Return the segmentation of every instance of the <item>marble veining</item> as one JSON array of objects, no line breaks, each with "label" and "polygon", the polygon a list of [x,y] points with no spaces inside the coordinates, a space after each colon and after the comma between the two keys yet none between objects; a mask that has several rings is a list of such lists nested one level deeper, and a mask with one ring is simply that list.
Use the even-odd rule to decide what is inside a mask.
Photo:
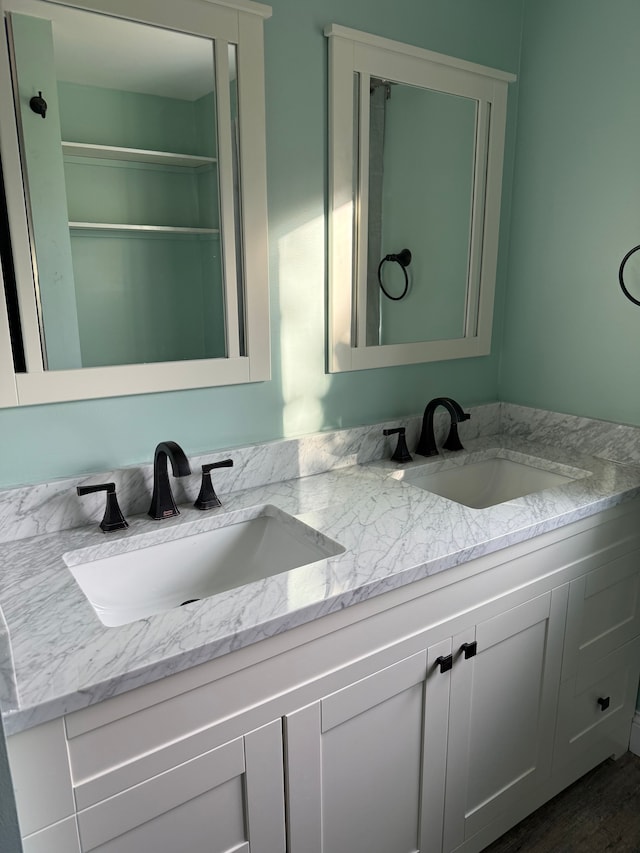
[{"label": "marble veining", "polygon": [[640,465],[640,428],[632,426],[525,407],[512,404],[501,404],[500,419],[500,430],[504,434],[518,437],[568,450],[575,450],[622,464]]},{"label": "marble veining", "polygon": [[[330,431],[302,437],[190,456],[192,475],[181,479],[172,478],[172,487],[177,504],[191,504],[199,492],[201,464],[233,458],[234,467],[213,471],[214,488],[223,499],[228,493],[308,476],[375,460],[391,454],[394,438],[386,438],[382,432],[385,427],[405,426],[410,447],[417,443],[421,418],[416,416],[380,424]],[[152,461],[154,447],[150,443],[148,464],[4,490],[0,490],[0,542],[31,537],[98,523],[104,510],[104,494],[91,494],[79,499],[75,492],[78,485],[115,482],[119,504],[126,518],[144,513],[148,510],[152,491],[153,468]],[[471,407],[472,418],[462,425],[461,435],[471,439],[495,432],[500,418],[500,403]],[[446,425],[446,415],[441,410],[436,417],[436,434],[442,439]]]},{"label": "marble veining", "polygon": [[[184,501],[179,518],[158,523],[142,515],[130,514],[131,528],[105,538],[92,517],[91,524],[46,532],[47,523],[34,525],[40,533],[0,544],[0,600],[4,621],[0,621],[0,699],[6,732],[13,733],[204,662],[375,596],[587,517],[640,495],[640,467],[565,448],[554,436],[557,422],[549,418],[547,432],[543,431],[544,418],[531,409],[530,433],[548,436],[552,444],[533,442],[525,431],[525,413],[505,413],[503,406],[482,407],[473,432],[459,432],[469,454],[511,453],[528,455],[587,473],[582,479],[481,510],[463,506],[391,477],[398,464],[380,458],[391,453],[391,443],[381,437],[381,426],[361,428],[362,449],[353,434],[310,437],[305,452],[316,440],[322,460],[315,463],[311,450],[307,459],[289,460],[293,447],[265,450],[262,475],[233,469],[228,472],[237,479],[216,485],[225,506],[203,514]],[[274,506],[344,546],[344,553],[117,628],[107,628],[99,621],[64,562],[62,554],[96,554],[95,549],[128,548],[142,534],[158,541],[245,517],[264,505]],[[63,522],[70,519],[59,483],[43,487],[33,505],[58,504]],[[445,453],[428,461],[417,459],[413,464],[460,464],[464,454]],[[421,418],[406,420],[410,448],[415,446]],[[491,416],[504,424],[503,435],[490,435]],[[247,469],[263,451],[246,448]],[[273,479],[284,470],[298,473],[288,479]],[[128,468],[132,482],[147,475]],[[288,460],[274,464],[276,453],[284,453]],[[326,468],[333,454],[340,464]],[[28,507],[26,489],[23,495],[22,510]],[[601,435],[600,448],[609,446]]]}]

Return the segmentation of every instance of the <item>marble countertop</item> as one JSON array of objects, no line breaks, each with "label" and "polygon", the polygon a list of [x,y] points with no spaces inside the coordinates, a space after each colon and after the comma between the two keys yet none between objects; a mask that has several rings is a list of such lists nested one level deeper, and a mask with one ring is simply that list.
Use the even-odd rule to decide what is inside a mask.
[{"label": "marble countertop", "polygon": [[[223,507],[207,514],[185,506],[178,518],[158,523],[140,515],[130,519],[130,529],[105,537],[95,525],[0,544],[0,695],[6,732],[13,733],[227,653],[361,601],[594,514],[640,495],[640,468],[512,437],[487,437],[465,442],[468,452],[490,455],[496,448],[536,456],[556,465],[577,468],[589,474],[569,483],[485,509],[472,509],[392,478],[399,466],[389,461],[348,467],[226,494]],[[167,537],[197,533],[211,527],[220,516],[260,505],[274,505],[340,543],[346,549],[343,554],[123,626],[109,629],[100,622],[61,557],[69,551],[118,541],[149,531],[166,531]],[[410,463],[438,467],[448,460],[461,464],[463,452]]]}]

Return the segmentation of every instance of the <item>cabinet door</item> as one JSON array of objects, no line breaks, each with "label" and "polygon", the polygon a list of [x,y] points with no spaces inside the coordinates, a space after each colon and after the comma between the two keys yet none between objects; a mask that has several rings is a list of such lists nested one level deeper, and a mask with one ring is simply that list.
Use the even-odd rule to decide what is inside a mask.
[{"label": "cabinet door", "polygon": [[227,743],[80,812],[78,822],[82,852],[97,851],[101,853],[197,853],[284,853],[285,843],[281,721],[277,720],[255,731]]},{"label": "cabinet door", "polygon": [[[564,587],[531,600],[484,622],[454,638],[454,662],[451,681],[451,708],[447,773],[444,850],[450,852],[481,829],[550,774],[560,670],[567,591]],[[468,651],[469,657],[465,657],[463,645],[475,643]]]},{"label": "cabinet door", "polygon": [[428,650],[417,653],[287,716],[286,721],[288,788],[288,824],[290,853],[434,853],[441,848],[450,672],[441,673],[437,658],[450,654],[451,644],[449,639]]}]

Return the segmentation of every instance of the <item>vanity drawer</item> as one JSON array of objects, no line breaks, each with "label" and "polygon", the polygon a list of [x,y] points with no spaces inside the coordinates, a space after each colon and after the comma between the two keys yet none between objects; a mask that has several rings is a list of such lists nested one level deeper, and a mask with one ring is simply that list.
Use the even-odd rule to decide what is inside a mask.
[{"label": "vanity drawer", "polygon": [[631,722],[636,701],[638,680],[640,668],[640,637],[636,639],[591,665],[588,672],[566,681],[561,685],[556,736],[555,763],[560,765],[570,762],[591,749],[601,750],[603,758],[624,751],[628,746]]},{"label": "vanity drawer", "polygon": [[284,853],[285,845],[282,725],[279,719],[259,729],[233,740],[120,792],[77,813],[81,853],[136,853],[140,851],[171,852],[181,849],[188,838],[189,849],[205,849],[211,853],[247,853],[251,850],[267,853]]},{"label": "vanity drawer", "polygon": [[129,789],[79,813],[78,820],[82,852],[98,849],[111,849],[111,841],[118,837],[118,850],[154,849],[154,845],[160,843],[161,832],[166,832],[163,816],[173,811],[173,827],[183,826],[184,837],[188,837],[189,824],[193,824],[193,803],[198,798],[206,799],[206,808],[213,822],[218,821],[233,830],[221,851],[243,842],[243,816],[239,804],[244,764],[242,741],[238,739]]},{"label": "vanity drawer", "polygon": [[[73,791],[76,809],[80,811],[142,784],[154,778],[195,761],[204,755],[211,755],[233,741],[242,742],[246,733],[254,729],[250,718],[245,715],[239,715],[216,725],[211,725],[189,735],[164,744],[146,753],[133,753],[129,761],[115,762],[109,767],[102,766],[96,774],[79,776],[73,772],[72,760]],[[269,730],[270,726],[280,732],[282,723],[280,718],[263,726],[259,730]],[[121,745],[113,741],[113,754],[121,754]],[[100,733],[100,737],[108,737],[113,734],[110,727],[105,727],[106,731]],[[70,753],[74,743],[71,739],[68,743]]]},{"label": "vanity drawer", "polygon": [[[251,711],[252,698],[244,673],[240,672],[175,695],[162,695],[162,691],[171,679],[163,680],[67,716],[65,720],[69,761],[79,809],[87,806],[81,791],[100,787],[105,780],[123,777],[121,788],[140,782],[216,747],[268,722],[274,716],[264,712]],[[115,790],[107,790],[96,796],[91,795],[91,803],[113,794]]]},{"label": "vanity drawer", "polygon": [[570,587],[562,676],[563,680],[575,677],[591,671],[592,664],[640,634],[640,551],[634,550],[571,582]]}]

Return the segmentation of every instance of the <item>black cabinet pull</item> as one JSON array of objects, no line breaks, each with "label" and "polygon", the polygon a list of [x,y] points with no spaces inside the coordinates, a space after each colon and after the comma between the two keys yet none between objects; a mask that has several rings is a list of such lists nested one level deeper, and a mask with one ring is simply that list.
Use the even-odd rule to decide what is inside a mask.
[{"label": "black cabinet pull", "polygon": [[474,657],[477,653],[477,641],[472,642],[462,644],[459,651],[464,652],[464,658],[467,659]]},{"label": "black cabinet pull", "polygon": [[597,701],[598,705],[600,706],[602,711],[604,711],[609,708],[610,702],[610,697],[606,696],[608,697],[599,697]]},{"label": "black cabinet pull", "polygon": [[445,656],[440,656],[436,659],[435,664],[440,667],[440,672],[444,673],[452,669],[453,662],[453,658],[451,654]]}]

